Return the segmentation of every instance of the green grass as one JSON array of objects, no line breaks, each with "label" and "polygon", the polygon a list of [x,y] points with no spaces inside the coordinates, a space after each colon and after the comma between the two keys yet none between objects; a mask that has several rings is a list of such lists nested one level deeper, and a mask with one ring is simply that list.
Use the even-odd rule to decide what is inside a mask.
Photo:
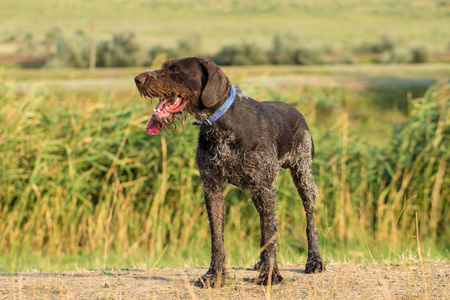
[{"label": "green grass", "polygon": [[[0,233],[0,271],[36,269],[41,270],[111,267],[208,265],[209,231],[194,157],[197,128],[188,124],[175,135],[148,136],[144,128],[153,107],[137,95],[131,80],[137,69],[95,71],[29,71],[5,70],[0,81],[0,129],[2,142],[0,146]],[[285,101],[300,109],[305,115],[316,144],[314,171],[320,194],[316,206],[321,248],[327,261],[356,260],[361,261],[395,259],[402,256],[417,257],[416,219],[423,256],[429,259],[448,259],[449,213],[448,196],[450,186],[448,170],[449,86],[442,82],[430,88],[414,77],[385,81],[369,76],[355,86],[350,83],[364,73],[360,68],[341,70],[331,76],[327,68],[278,68],[270,70],[277,76],[297,76],[304,81],[319,78],[320,85],[266,85],[258,68],[226,68],[233,82],[242,85],[248,93],[258,99]],[[230,265],[250,265],[258,259],[259,219],[247,193],[227,186],[226,191],[226,240]],[[277,189],[280,261],[286,263],[304,263],[306,255],[305,219],[302,206],[287,172],[281,172]],[[345,84],[329,85],[326,80],[344,80]],[[316,72],[314,76],[301,73]],[[411,76],[411,68],[404,72]],[[347,74],[358,74],[349,79]]]},{"label": "green grass", "polygon": [[103,2],[46,0],[35,2],[20,0],[13,3],[3,1],[0,5],[0,17],[4,36],[14,35],[19,36],[29,32],[39,39],[50,29],[58,27],[67,35],[80,30],[89,33],[89,23],[94,21],[96,34],[99,39],[108,38],[111,34],[128,30],[136,31],[140,44],[146,48],[158,44],[173,47],[179,38],[193,32],[200,33],[203,41],[202,50],[205,54],[216,53],[223,45],[239,43],[243,41],[255,41],[263,46],[270,45],[275,34],[287,31],[297,32],[306,42],[313,41],[317,43],[337,43],[340,47],[357,42],[364,42],[377,40],[385,34],[393,34],[406,42],[416,42],[425,43],[433,49],[445,50],[449,41],[447,27],[443,25],[448,22],[450,6],[446,1],[417,0],[408,2],[391,0],[375,1],[294,1],[290,0],[276,1],[235,1],[229,0],[220,2],[171,0],[167,1],[115,1]]}]

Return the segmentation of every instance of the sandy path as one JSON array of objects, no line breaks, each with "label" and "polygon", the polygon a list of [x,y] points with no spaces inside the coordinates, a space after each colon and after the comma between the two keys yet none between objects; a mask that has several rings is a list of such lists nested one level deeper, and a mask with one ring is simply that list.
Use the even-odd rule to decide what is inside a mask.
[{"label": "sandy path", "polygon": [[428,299],[450,299],[450,262],[427,262],[423,268],[419,264],[396,266],[380,264],[358,264],[350,263],[328,264],[326,273],[310,275],[304,274],[304,266],[281,266],[281,272],[285,279],[285,283],[268,288],[256,285],[252,281],[256,276],[256,272],[245,268],[236,267],[228,269],[230,276],[224,288],[206,290],[196,287],[193,283],[199,276],[206,272],[206,268],[190,268],[135,270],[123,270],[103,271],[99,270],[45,273],[32,272],[26,273],[0,274],[0,299],[270,299]]}]

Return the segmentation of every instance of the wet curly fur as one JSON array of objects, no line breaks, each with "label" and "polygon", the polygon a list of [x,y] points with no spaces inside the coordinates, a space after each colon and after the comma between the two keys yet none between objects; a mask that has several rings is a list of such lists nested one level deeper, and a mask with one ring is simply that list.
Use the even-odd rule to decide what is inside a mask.
[{"label": "wet curly fur", "polygon": [[[321,272],[325,269],[318,249],[318,231],[315,223],[314,206],[318,194],[312,173],[312,165],[314,153],[314,145],[305,120],[301,113],[289,105],[281,102],[257,102],[245,94],[240,88],[236,86],[236,95],[233,105],[220,119],[208,126],[200,126],[196,159],[200,173],[211,232],[211,263],[208,271],[197,283],[203,287],[222,286],[227,275],[225,264],[226,253],[224,243],[224,218],[225,208],[222,187],[222,183],[230,183],[240,188],[249,190],[254,204],[260,216],[261,237],[260,242],[260,261],[255,268],[260,272],[256,282],[264,285],[280,283],[284,280],[279,271],[276,259],[276,248],[277,226],[275,215],[275,183],[280,168],[288,168],[302,200],[307,219],[308,258],[305,271],[309,273]],[[199,120],[204,120],[218,109],[229,96],[230,83],[223,71],[210,60],[198,57],[167,61],[161,69],[142,73],[135,78],[138,89],[142,95],[150,98],[176,95],[188,102],[183,110],[165,118],[155,118],[156,122],[170,126],[178,119],[183,118],[188,114]]]}]

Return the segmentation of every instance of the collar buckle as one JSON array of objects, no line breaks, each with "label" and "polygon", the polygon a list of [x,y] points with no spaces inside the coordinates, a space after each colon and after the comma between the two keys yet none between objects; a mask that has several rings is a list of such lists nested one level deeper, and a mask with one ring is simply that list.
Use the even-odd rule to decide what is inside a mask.
[{"label": "collar buckle", "polygon": [[213,125],[211,124],[216,121],[222,117],[227,111],[230,108],[234,101],[236,93],[235,88],[231,83],[230,88],[230,95],[228,98],[220,108],[205,120],[198,120],[192,123],[194,125],[209,126]]}]

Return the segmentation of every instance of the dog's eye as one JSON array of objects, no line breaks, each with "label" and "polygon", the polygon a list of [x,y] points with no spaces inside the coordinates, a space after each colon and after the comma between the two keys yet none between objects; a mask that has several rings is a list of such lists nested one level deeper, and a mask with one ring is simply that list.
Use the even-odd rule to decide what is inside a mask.
[{"label": "dog's eye", "polygon": [[174,66],[172,67],[168,70],[172,73],[179,73],[180,71],[180,69],[178,67]]}]

